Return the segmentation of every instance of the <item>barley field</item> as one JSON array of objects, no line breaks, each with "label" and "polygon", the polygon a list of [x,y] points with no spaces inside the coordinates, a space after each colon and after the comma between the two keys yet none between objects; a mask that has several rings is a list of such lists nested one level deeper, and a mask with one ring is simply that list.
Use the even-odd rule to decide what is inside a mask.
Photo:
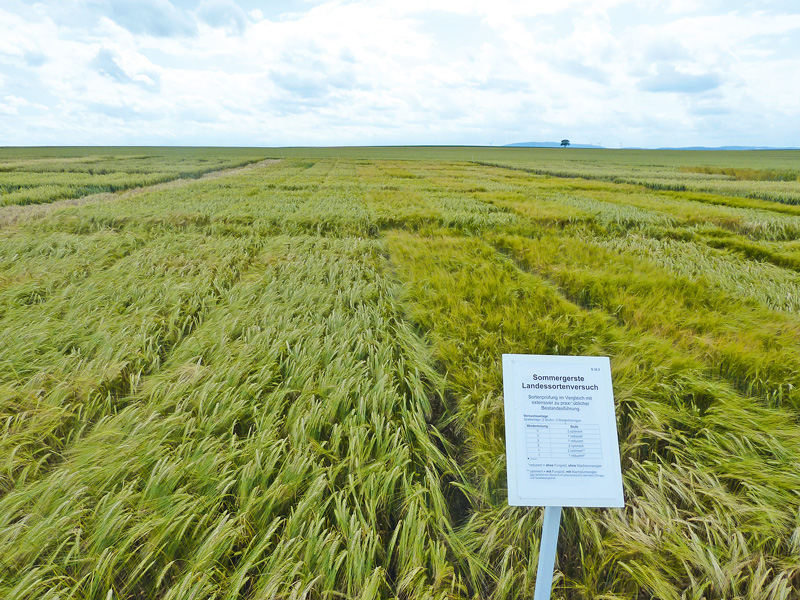
[{"label": "barley field", "polygon": [[611,360],[626,504],[625,509],[564,509],[552,597],[609,600],[791,599],[800,597],[800,158],[798,152],[672,152],[423,147],[299,149],[0,149],[0,597],[11,600],[49,599],[512,599],[533,597],[543,509],[507,506],[501,353],[607,355]]}]

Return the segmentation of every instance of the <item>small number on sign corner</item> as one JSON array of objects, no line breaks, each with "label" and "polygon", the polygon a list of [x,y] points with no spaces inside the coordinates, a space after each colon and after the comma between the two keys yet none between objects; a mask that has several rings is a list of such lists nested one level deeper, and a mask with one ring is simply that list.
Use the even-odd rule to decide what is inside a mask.
[{"label": "small number on sign corner", "polygon": [[602,369],[594,367],[593,367],[592,366],[591,371],[598,372]]}]

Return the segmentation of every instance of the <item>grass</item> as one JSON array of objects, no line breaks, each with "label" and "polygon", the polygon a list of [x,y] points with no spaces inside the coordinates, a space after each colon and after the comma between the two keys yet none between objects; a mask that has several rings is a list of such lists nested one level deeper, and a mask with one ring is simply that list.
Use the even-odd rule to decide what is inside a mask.
[{"label": "grass", "polygon": [[59,200],[77,198],[91,194],[116,192],[142,186],[149,186],[182,178],[197,178],[205,174],[223,169],[246,165],[264,159],[263,151],[253,149],[157,148],[143,148],[122,149],[90,148],[70,148],[22,149],[0,148],[0,206],[15,205],[44,204]]},{"label": "grass", "polygon": [[[498,149],[273,149],[251,152],[278,162],[152,191],[15,218],[0,230],[0,505],[0,596],[11,599],[54,598],[514,598],[533,594],[542,509],[506,506],[501,353],[604,355],[611,357],[626,501],[626,509],[566,509],[560,535],[554,596],[563,599],[794,598],[800,593],[799,354],[798,208],[785,201],[750,197],[753,187],[726,194],[670,189],[649,185],[668,170],[678,178],[687,164],[724,183],[728,174],[713,169],[789,170],[784,153],[652,153]],[[139,161],[153,169],[244,160],[245,151],[168,150],[144,160],[142,149],[2,150],[6,173],[76,172]]]}]

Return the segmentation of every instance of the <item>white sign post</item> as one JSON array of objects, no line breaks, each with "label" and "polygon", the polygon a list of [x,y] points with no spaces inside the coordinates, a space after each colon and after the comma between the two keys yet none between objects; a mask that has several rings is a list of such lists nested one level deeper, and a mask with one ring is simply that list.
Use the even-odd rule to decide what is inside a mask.
[{"label": "white sign post", "polygon": [[619,451],[609,359],[604,357],[555,356],[503,354],[503,373],[509,506],[545,506],[534,600],[550,599],[561,507],[624,507]]}]

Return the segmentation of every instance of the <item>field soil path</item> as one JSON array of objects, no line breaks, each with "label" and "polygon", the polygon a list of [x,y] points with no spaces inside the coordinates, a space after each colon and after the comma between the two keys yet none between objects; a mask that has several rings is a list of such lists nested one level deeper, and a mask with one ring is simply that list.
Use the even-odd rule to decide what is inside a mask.
[{"label": "field soil path", "polygon": [[22,220],[28,220],[41,218],[60,208],[117,201],[147,192],[170,189],[186,186],[194,182],[212,180],[224,177],[236,176],[248,171],[280,162],[281,159],[266,159],[239,167],[224,169],[207,173],[197,178],[181,178],[170,181],[149,186],[138,187],[116,192],[106,192],[88,195],[77,198],[68,198],[44,204],[12,205],[0,207],[0,228],[8,227]]}]

